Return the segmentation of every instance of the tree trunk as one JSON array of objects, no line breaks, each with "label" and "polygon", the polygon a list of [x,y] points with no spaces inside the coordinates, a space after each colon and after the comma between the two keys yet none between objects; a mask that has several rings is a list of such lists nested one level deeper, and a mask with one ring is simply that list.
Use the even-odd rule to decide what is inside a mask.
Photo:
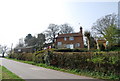
[{"label": "tree trunk", "polygon": [[97,47],[98,51],[100,49],[98,41],[96,39]]},{"label": "tree trunk", "polygon": [[5,53],[3,51],[2,56],[3,58]]},{"label": "tree trunk", "polygon": [[90,49],[90,40],[88,38],[88,52]]}]

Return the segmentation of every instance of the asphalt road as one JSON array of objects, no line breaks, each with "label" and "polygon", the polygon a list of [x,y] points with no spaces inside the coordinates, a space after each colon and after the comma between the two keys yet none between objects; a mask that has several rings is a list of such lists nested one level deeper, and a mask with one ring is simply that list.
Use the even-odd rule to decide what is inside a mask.
[{"label": "asphalt road", "polygon": [[[1,62],[0,63],[2,65],[6,67],[6,68],[14,73],[20,77],[24,79],[78,79],[76,80],[80,79],[84,80],[83,79],[88,81],[88,79],[92,81],[93,81],[93,78],[82,76],[72,74],[68,73],[66,73],[62,72],[49,69],[43,68],[44,67],[39,67],[32,65],[24,63],[18,62],[11,60],[3,58],[0,58],[0,61],[3,61]],[[100,79],[99,81],[101,81]]]}]

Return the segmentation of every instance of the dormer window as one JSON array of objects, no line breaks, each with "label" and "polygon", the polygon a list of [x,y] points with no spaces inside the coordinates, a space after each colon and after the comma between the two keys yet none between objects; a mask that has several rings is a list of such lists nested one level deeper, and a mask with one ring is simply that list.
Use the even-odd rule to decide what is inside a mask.
[{"label": "dormer window", "polygon": [[70,37],[69,40],[74,40],[74,37]]}]

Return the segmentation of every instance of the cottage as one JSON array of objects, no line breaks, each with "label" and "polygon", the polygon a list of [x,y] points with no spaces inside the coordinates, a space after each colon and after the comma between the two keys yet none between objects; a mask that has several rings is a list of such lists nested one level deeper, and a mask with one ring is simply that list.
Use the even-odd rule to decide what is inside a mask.
[{"label": "cottage", "polygon": [[27,47],[18,47],[14,48],[14,53],[33,53],[35,51],[33,46],[29,46]]},{"label": "cottage", "polygon": [[78,33],[74,33],[62,34],[58,34],[57,38],[56,39],[56,47],[59,48],[71,48],[69,49],[78,48],[84,48],[84,44],[82,31],[82,27],[80,27],[80,31]]}]

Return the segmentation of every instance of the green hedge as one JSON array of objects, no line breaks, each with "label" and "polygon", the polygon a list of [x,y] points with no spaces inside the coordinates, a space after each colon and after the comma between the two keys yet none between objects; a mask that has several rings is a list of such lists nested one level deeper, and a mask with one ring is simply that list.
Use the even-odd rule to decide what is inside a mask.
[{"label": "green hedge", "polygon": [[23,54],[25,53],[17,54],[11,54],[10,53],[9,58],[13,58],[21,60],[34,61],[36,63],[44,63],[48,65],[52,65],[53,66],[62,68],[67,69],[76,69],[78,71],[84,70],[93,72],[97,72],[102,73],[103,76],[112,76],[116,75],[118,79],[119,78],[120,80],[120,52],[62,52],[46,51],[42,52],[44,51],[40,52],[37,52],[33,54]]},{"label": "green hedge", "polygon": [[86,52],[89,51],[85,48],[77,49],[78,48],[74,49],[71,49],[67,48],[65,49],[54,49],[54,51],[59,52]]},{"label": "green hedge", "polygon": [[16,53],[12,54],[9,54],[8,57],[11,58],[19,60],[29,61],[33,61],[33,57],[34,58],[32,53]]}]

